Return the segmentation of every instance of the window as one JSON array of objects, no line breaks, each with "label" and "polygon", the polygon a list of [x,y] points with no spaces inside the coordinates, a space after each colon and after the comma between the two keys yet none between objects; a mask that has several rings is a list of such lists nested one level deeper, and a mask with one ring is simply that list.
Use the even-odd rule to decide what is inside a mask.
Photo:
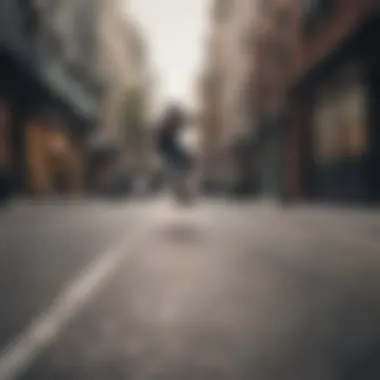
[{"label": "window", "polygon": [[366,102],[364,89],[357,85],[350,88],[342,92],[342,98],[339,105],[340,107],[340,121],[345,137],[346,144],[345,149],[345,154],[352,157],[356,157],[364,155],[366,152],[368,147],[366,121]]},{"label": "window", "polygon": [[368,149],[368,141],[366,119],[366,95],[364,90],[359,83],[354,82],[341,86],[328,88],[321,94],[316,106],[314,117],[315,147],[316,161],[322,163],[329,162],[346,157],[359,157],[365,154]]}]

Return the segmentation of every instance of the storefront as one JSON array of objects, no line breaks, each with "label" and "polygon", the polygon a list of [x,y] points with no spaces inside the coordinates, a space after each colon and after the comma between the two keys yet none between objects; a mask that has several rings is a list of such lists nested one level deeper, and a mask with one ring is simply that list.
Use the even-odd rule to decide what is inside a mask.
[{"label": "storefront", "polygon": [[3,131],[2,132],[3,150],[6,150],[6,157],[8,172],[9,189],[13,193],[21,193],[25,191],[26,187],[25,179],[26,173],[25,140],[25,117],[40,99],[40,89],[36,78],[33,74],[33,68],[32,63],[27,61],[24,56],[19,57],[9,52],[0,55],[0,116]]},{"label": "storefront", "polygon": [[86,139],[94,126],[97,115],[93,97],[85,91],[80,84],[67,74],[63,65],[46,54],[40,53],[36,64],[38,77],[44,90],[38,100],[30,110],[25,121],[25,142],[27,190],[33,194],[59,193],[68,194],[81,194],[85,188],[87,172]]},{"label": "storefront", "polygon": [[361,20],[344,38],[340,44],[328,47],[323,55],[310,59],[310,64],[299,72],[289,87],[287,107],[289,111],[290,120],[286,135],[287,158],[285,174],[286,188],[285,194],[288,199],[313,199],[325,201],[352,202],[380,202],[380,56],[378,52],[380,33],[380,16],[378,12],[374,12]]},{"label": "storefront", "polygon": [[368,161],[370,157],[368,111],[368,94],[361,66],[353,65],[344,69],[316,89],[311,125],[312,143],[312,157],[309,187],[309,192],[312,197],[333,200],[359,200],[368,199],[370,192],[368,180]]},{"label": "storefront", "polygon": [[84,180],[82,172],[84,163],[80,153],[75,145],[73,140],[70,135],[66,133],[62,127],[55,125],[50,120],[34,118],[27,123],[26,133],[27,179],[29,193],[36,194],[61,193],[65,194],[72,193],[79,193],[83,188],[83,182]]}]

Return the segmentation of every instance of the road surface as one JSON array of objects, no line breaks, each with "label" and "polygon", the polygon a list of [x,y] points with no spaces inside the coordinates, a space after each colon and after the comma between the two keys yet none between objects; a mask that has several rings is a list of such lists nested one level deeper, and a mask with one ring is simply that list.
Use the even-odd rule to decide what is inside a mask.
[{"label": "road surface", "polygon": [[[379,215],[374,212],[353,212],[305,207],[282,209],[268,203],[203,201],[194,209],[178,209],[165,198],[144,203],[110,203],[21,205],[1,217],[1,264],[0,289],[3,305],[1,332],[3,353],[0,359],[0,372],[21,380],[68,379],[174,379],[238,379],[283,380],[303,379],[346,380],[350,379],[371,380],[380,378],[379,368],[369,369],[380,355],[380,241],[373,232],[380,226]],[[94,266],[103,257],[112,259]],[[74,291],[64,292],[72,284]],[[32,328],[33,334],[22,334]]]}]

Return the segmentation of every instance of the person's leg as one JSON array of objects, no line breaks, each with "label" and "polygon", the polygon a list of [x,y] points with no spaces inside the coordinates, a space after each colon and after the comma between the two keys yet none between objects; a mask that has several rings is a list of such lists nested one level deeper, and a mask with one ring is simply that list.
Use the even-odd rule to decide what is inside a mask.
[{"label": "person's leg", "polygon": [[178,182],[178,171],[177,166],[174,160],[170,157],[165,160],[165,180],[167,191],[168,189],[171,193],[175,193],[177,192]]},{"label": "person's leg", "polygon": [[190,171],[190,187],[192,196],[194,197],[198,195],[202,176],[202,169],[199,160],[196,159],[198,158],[194,158]]}]

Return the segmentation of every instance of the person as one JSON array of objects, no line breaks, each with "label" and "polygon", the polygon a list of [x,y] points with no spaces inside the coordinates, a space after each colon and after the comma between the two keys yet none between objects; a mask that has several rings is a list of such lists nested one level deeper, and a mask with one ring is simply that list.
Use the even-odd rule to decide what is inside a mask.
[{"label": "person", "polygon": [[191,155],[181,143],[180,137],[186,125],[187,119],[186,112],[179,106],[174,104],[169,107],[168,108],[158,128],[158,139],[157,143],[159,153],[163,159],[166,168],[169,175],[169,183],[177,196],[178,196],[183,200],[190,200],[188,192],[188,187],[186,181],[186,176],[188,175],[192,165],[192,159]]}]

